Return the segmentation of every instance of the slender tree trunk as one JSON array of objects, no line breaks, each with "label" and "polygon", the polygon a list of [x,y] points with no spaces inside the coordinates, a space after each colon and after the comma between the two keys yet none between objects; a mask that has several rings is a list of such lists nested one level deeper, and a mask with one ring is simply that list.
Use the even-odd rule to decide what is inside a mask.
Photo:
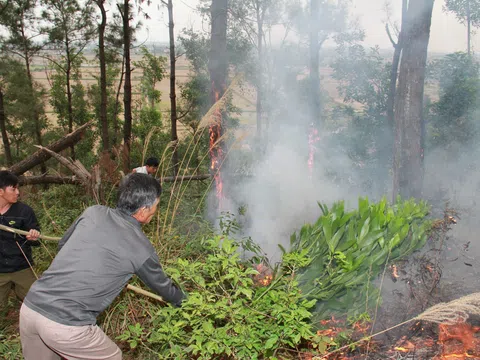
[{"label": "slender tree trunk", "polygon": [[[73,130],[73,103],[72,99],[71,80],[71,72],[72,68],[69,42],[69,38],[66,34],[66,58],[67,66],[65,74],[66,76],[67,103],[68,119],[68,131],[70,134]],[[75,159],[75,151],[73,143],[71,149],[71,156],[74,161]]]},{"label": "slender tree trunk", "polygon": [[5,155],[6,161],[8,166],[11,166],[13,163],[8,136],[6,129],[6,116],[4,106],[4,98],[2,89],[0,89],[0,128],[2,136],[3,144]]},{"label": "slender tree trunk", "polygon": [[[211,83],[211,91],[210,96],[212,105],[216,103],[224,93],[226,89],[226,84],[228,67],[227,56],[227,0],[212,0],[211,11],[211,45],[208,65]],[[221,138],[224,131],[223,127],[224,125],[222,110],[219,110],[214,113],[215,120],[210,126],[209,130],[210,140],[210,146],[209,150],[211,162],[210,170],[215,180],[215,189],[219,200],[223,198],[223,183],[220,170],[224,161],[224,144]]]},{"label": "slender tree trunk", "polygon": [[394,46],[394,53],[393,57],[391,70],[390,74],[390,78],[389,91],[387,97],[387,120],[392,130],[394,127],[394,107],[396,87],[397,86],[398,70],[403,44],[402,35],[405,30],[404,30],[407,13],[408,5],[408,0],[402,0],[402,13],[401,26],[397,42]]},{"label": "slender tree trunk", "polygon": [[124,172],[126,173],[130,171],[130,153],[131,143],[132,121],[132,109],[131,105],[132,99],[131,70],[130,50],[131,40],[130,33],[131,31],[129,21],[130,16],[129,11],[129,0],[124,0],[123,12],[122,16],[123,20],[124,40],[125,73],[124,92],[124,138],[123,161]]},{"label": "slender tree trunk", "polygon": [[104,6],[105,0],[97,0],[97,4],[101,12],[101,22],[99,25],[99,51],[100,73],[100,95],[101,99],[100,110],[100,122],[101,126],[102,136],[103,151],[110,151],[109,136],[109,130],[107,112],[107,77],[106,70],[105,47],[105,32],[107,17],[106,11]]},{"label": "slender tree trunk", "polygon": [[310,24],[309,42],[310,60],[310,75],[309,79],[310,85],[311,116],[310,120],[311,124],[318,128],[321,122],[320,86],[320,78],[319,69],[320,65],[319,52],[319,32],[318,28],[319,0],[310,0],[310,15],[311,19]]},{"label": "slender tree trunk", "polygon": [[467,14],[467,41],[468,55],[471,55],[471,7],[470,0],[467,0],[466,6],[467,6],[466,12]]},{"label": "slender tree trunk", "polygon": [[256,109],[257,131],[257,136],[259,142],[262,138],[262,129],[263,125],[262,121],[263,109],[263,68],[264,64],[263,43],[263,15],[261,2],[257,0],[256,3],[257,37],[257,43],[258,59],[259,63],[258,65],[257,94]]},{"label": "slender tree trunk", "polygon": [[168,0],[168,5],[169,24],[170,60],[170,94],[171,116],[171,140],[174,145],[172,154],[173,172],[173,176],[177,176],[179,170],[178,147],[177,122],[176,88],[176,61],[175,46],[174,29],[173,6],[173,0]]},{"label": "slender tree trunk", "polygon": [[423,104],[425,71],[432,15],[434,0],[418,0],[410,2],[408,9],[405,33],[403,38],[404,42],[403,54],[400,66],[398,86],[395,99],[395,128],[393,190],[393,200],[400,194],[403,198],[420,197],[422,192],[423,172]]},{"label": "slender tree trunk", "polygon": [[114,146],[118,143],[119,129],[118,117],[119,113],[120,103],[119,96],[120,98],[120,93],[123,82],[125,71],[125,58],[123,54],[122,62],[122,66],[121,71],[120,78],[116,94],[115,107],[114,111],[113,126],[113,146]]},{"label": "slender tree trunk", "polygon": [[[31,93],[33,104],[33,109],[32,114],[34,122],[35,130],[35,135],[38,145],[42,146],[42,137],[40,120],[40,116],[39,112],[37,108],[37,100],[34,87],[33,78],[31,73],[30,64],[30,53],[28,44],[26,40],[27,38],[24,25],[22,21],[22,25],[21,30],[23,42],[23,55],[25,62],[26,69],[29,89]],[[41,171],[43,174],[47,172],[47,169],[45,163],[41,163]],[[22,12],[22,18],[23,20],[24,15]]]}]

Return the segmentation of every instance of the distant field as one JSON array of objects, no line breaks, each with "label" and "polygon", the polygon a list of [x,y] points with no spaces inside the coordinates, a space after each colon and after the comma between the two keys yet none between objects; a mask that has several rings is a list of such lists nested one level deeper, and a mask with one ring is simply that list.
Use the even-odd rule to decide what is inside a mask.
[{"label": "distant field", "polygon": [[[256,97],[256,92],[252,87],[244,86],[241,88],[234,89],[234,105],[240,109],[242,113],[240,117],[241,124],[248,128],[254,128],[256,119],[255,103]],[[320,70],[322,88],[328,95],[331,102],[340,104],[344,103],[343,99],[337,89],[339,82],[332,78],[332,68],[323,66]],[[41,58],[36,58],[32,67],[34,78],[48,90],[50,87],[49,78],[51,71],[46,60]],[[82,83],[86,86],[90,86],[96,82],[94,76],[99,76],[99,69],[95,62],[94,55],[87,55],[86,57],[88,62],[82,67]],[[167,74],[166,78],[157,85],[157,89],[161,91],[161,102],[159,107],[164,114],[164,119],[168,119],[168,114],[170,109],[169,94],[169,79]],[[187,80],[189,76],[189,64],[186,58],[182,56],[177,61],[176,74],[177,84],[181,84]],[[132,83],[134,95],[134,100],[139,98],[138,87],[142,74],[142,70],[136,67],[132,75]],[[435,85],[427,84],[425,93],[435,101],[437,96],[437,90]],[[47,104],[47,111],[50,121],[55,122],[56,118],[50,105],[51,104]],[[357,110],[361,110],[362,105],[357,103],[348,103]],[[141,56],[137,54],[132,54],[132,61],[137,61],[141,59]],[[185,129],[179,123],[179,130],[181,134]],[[121,92],[123,94],[123,86]]]}]

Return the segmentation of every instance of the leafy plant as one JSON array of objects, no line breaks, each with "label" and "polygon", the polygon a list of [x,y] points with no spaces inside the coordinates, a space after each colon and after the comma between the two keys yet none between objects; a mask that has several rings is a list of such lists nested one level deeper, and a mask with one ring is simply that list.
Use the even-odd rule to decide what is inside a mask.
[{"label": "leafy plant", "polygon": [[[181,308],[167,307],[158,311],[153,318],[153,329],[149,336],[142,339],[163,359],[246,359],[273,358],[283,349],[300,349],[305,342],[317,341],[310,328],[311,308],[316,301],[308,301],[302,298],[295,275],[296,271],[307,264],[306,252],[286,254],[282,268],[274,275],[273,280],[268,286],[258,286],[253,279],[259,273],[254,268],[241,262],[237,243],[220,235],[206,241],[205,245],[210,253],[204,262],[178,259],[167,271],[173,279],[188,290],[189,296],[183,303]],[[122,339],[136,341],[135,336]]]},{"label": "leafy plant", "polygon": [[386,264],[405,257],[423,246],[427,239],[427,233],[432,223],[426,220],[429,208],[425,202],[415,203],[414,199],[405,201],[398,200],[395,205],[389,206],[385,197],[379,203],[369,203],[368,199],[359,198],[358,210],[346,211],[343,202],[335,203],[330,210],[326,205],[319,204],[323,214],[314,224],[304,225],[299,232],[291,237],[294,252],[303,249],[312,260],[309,266],[303,270],[299,278],[300,288],[306,298],[317,300],[316,315],[319,319],[327,318],[335,314],[354,316],[366,311],[377,301],[378,291],[370,282],[381,272]]}]

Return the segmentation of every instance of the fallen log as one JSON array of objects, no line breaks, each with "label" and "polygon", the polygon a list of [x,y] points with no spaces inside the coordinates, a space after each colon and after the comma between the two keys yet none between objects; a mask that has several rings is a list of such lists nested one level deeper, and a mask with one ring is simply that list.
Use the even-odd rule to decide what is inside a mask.
[{"label": "fallen log", "polygon": [[[52,155],[43,150],[38,150],[38,151],[18,163],[11,166],[8,170],[18,176],[22,174],[50,158]],[[88,122],[62,138],[45,147],[50,150],[57,153],[75,144],[81,140],[83,135],[86,130],[93,122]]]},{"label": "fallen log", "polygon": [[60,176],[46,175],[42,175],[38,176],[19,176],[19,186],[28,185],[34,185],[55,184],[62,184],[79,185],[83,183],[75,177]]}]

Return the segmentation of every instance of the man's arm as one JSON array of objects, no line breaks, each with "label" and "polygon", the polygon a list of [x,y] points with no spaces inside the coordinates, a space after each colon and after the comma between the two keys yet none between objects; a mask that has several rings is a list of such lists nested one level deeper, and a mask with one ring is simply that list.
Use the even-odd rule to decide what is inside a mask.
[{"label": "man's arm", "polygon": [[77,225],[81,219],[81,216],[74,221],[74,222],[67,230],[60,240],[58,244],[58,250],[59,252],[71,236]]},{"label": "man's arm", "polygon": [[161,266],[157,255],[155,253],[149,258],[148,258],[136,273],[137,275],[144,283],[165,300],[176,306],[180,306],[182,300],[186,297],[184,293],[174,285],[169,277],[164,272]]},{"label": "man's arm", "polygon": [[28,244],[32,246],[38,246],[39,244],[38,240],[40,233],[40,228],[35,214],[33,210],[34,209],[28,208],[28,214],[25,223],[22,228],[30,233],[26,235],[26,239],[29,240]]}]

